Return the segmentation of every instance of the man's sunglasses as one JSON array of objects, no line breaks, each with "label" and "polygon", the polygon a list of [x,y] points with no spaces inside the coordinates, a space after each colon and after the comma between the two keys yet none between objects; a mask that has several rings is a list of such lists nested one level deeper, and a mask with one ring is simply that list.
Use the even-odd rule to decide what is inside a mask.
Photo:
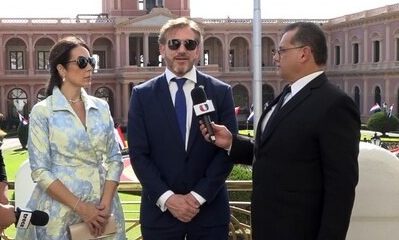
[{"label": "man's sunglasses", "polygon": [[75,60],[67,61],[66,63],[76,62],[79,68],[82,69],[86,68],[87,64],[90,64],[93,70],[96,64],[96,59],[93,57],[86,57],[80,56]]},{"label": "man's sunglasses", "polygon": [[186,49],[190,51],[195,50],[198,45],[198,42],[194,40],[189,39],[187,40],[172,39],[168,41],[168,46],[170,50],[175,50],[179,49],[182,44],[183,44]]}]

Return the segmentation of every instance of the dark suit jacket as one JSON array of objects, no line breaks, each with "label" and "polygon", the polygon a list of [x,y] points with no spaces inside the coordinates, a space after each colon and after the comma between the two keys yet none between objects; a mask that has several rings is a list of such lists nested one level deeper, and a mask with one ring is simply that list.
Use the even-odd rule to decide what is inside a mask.
[{"label": "dark suit jacket", "polygon": [[[254,145],[250,140],[239,137],[234,138],[230,157],[237,162],[251,164],[253,153],[255,157],[253,169],[252,223],[254,240],[315,240],[341,240],[345,239],[349,223],[355,195],[355,187],[358,181],[358,157],[360,133],[360,118],[357,108],[351,98],[327,81],[325,74],[321,74],[301,90],[286,103],[271,123],[271,129],[262,140],[260,136],[262,130],[258,127]],[[266,112],[270,110],[272,103],[261,116],[260,124]]]},{"label": "dark suit jacket", "polygon": [[[180,135],[176,116],[169,89],[165,75],[161,75],[133,88],[128,119],[128,142],[131,161],[134,170],[143,187],[141,209],[141,224],[146,227],[169,227],[179,222],[167,211],[162,213],[156,202],[159,197],[168,190],[172,190],[175,194],[186,194],[193,191],[205,198],[206,202],[201,206],[199,214],[191,221],[205,226],[213,226],[228,223],[230,219],[228,198],[225,181],[232,168],[232,163],[228,158],[226,151],[216,147],[212,144],[205,141],[200,131],[197,117],[193,114],[187,149],[186,151]],[[212,100],[215,107],[215,112],[211,114],[211,119],[217,123],[224,124],[233,132],[237,133],[237,124],[235,116],[231,87],[224,83],[210,76],[197,72],[197,85],[203,85],[208,99]]]}]

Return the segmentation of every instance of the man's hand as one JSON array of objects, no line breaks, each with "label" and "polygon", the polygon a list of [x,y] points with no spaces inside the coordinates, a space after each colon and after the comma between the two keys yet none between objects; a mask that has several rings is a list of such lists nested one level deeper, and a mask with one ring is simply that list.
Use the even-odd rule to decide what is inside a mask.
[{"label": "man's hand", "polygon": [[194,205],[193,200],[188,200],[187,202],[187,195],[175,194],[174,194],[168,198],[165,204],[167,208],[171,213],[172,215],[178,219],[183,222],[189,222],[198,214],[199,210],[199,203],[195,204]]},{"label": "man's hand", "polygon": [[[232,144],[232,135],[230,131],[223,125],[218,125],[212,122],[211,125],[213,129],[216,138],[215,145],[226,150],[230,149]],[[205,138],[205,140],[209,142],[209,135],[207,130],[203,122],[200,119],[200,129],[202,134]]]}]

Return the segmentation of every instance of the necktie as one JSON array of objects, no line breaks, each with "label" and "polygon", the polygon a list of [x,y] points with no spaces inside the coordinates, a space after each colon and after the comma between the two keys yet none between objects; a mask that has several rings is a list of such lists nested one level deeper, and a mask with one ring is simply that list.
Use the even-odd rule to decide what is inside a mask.
[{"label": "necktie", "polygon": [[187,79],[186,78],[182,78],[178,79],[173,77],[172,81],[176,82],[178,89],[175,96],[175,110],[181,135],[184,143],[185,143],[186,131],[186,115],[187,117],[186,100],[185,95],[183,90],[183,86]]},{"label": "necktie", "polygon": [[[284,102],[285,98],[291,91],[291,87],[288,85],[286,85],[283,90],[277,103],[273,111],[266,124],[264,131],[265,134],[269,128],[271,123],[277,114],[278,112],[281,108]],[[264,137],[264,134],[263,135]]]}]

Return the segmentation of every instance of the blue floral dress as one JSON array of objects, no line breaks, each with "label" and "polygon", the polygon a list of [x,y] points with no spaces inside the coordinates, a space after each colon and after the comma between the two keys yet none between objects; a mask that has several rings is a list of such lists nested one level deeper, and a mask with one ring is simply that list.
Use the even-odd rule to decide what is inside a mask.
[{"label": "blue floral dress", "polygon": [[[101,99],[90,96],[82,89],[81,95],[85,106],[86,116],[86,128],[82,123],[60,90],[55,86],[52,95],[35,105],[32,109],[30,116],[30,122],[28,148],[30,165],[32,170],[32,178],[37,184],[27,205],[30,209],[43,211],[49,213],[49,223],[43,227],[34,226],[30,225],[28,229],[17,229],[16,240],[68,240],[69,236],[67,229],[69,225],[81,222],[81,218],[69,207],[55,200],[46,194],[46,190],[51,183],[57,179],[61,181],[68,189],[83,201],[99,204],[101,199],[105,180],[109,180],[119,182],[120,176],[123,170],[123,163],[118,144],[115,139],[113,122],[107,103]],[[112,212],[115,216],[117,221],[117,235],[106,239],[126,240],[123,213],[120,201],[116,193],[112,205]]]}]

